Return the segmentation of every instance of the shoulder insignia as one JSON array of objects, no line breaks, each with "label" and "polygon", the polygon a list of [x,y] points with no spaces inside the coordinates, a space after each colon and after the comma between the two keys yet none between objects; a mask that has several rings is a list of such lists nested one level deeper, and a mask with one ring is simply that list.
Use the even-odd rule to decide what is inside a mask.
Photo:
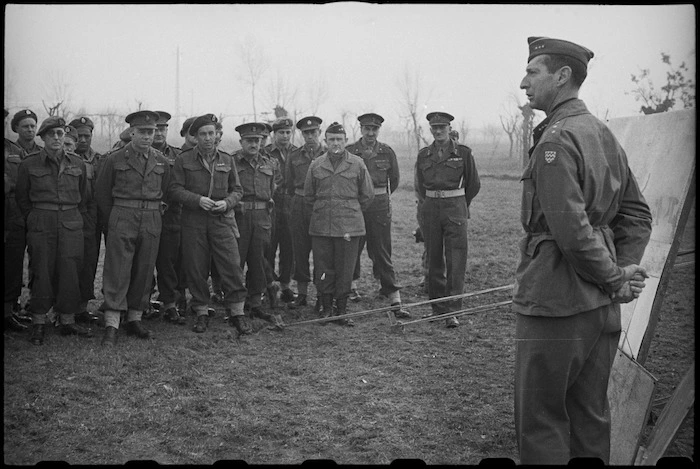
[{"label": "shoulder insignia", "polygon": [[546,150],[545,152],[544,150],[544,158],[546,163],[551,163],[555,160],[557,155],[555,151]]}]

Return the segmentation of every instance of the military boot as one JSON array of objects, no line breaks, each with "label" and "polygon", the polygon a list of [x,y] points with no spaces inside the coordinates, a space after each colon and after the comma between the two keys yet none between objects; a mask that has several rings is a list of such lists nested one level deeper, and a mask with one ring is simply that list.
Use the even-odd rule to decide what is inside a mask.
[{"label": "military boot", "polygon": [[[348,297],[344,297],[342,298],[337,298],[335,302],[336,304],[336,316],[341,316],[347,313],[347,305]],[[354,326],[354,322],[350,319],[342,318],[335,321],[333,321],[337,324],[351,327]]]},{"label": "military boot", "polygon": [[[320,318],[327,318],[333,316],[333,299],[332,295],[320,295]],[[327,324],[327,322],[322,322],[323,325]]]},{"label": "military boot", "polygon": [[44,341],[45,333],[45,324],[33,324],[31,327],[31,333],[30,340],[32,344],[37,345],[43,345]]},{"label": "military boot", "polygon": [[305,294],[298,294],[296,298],[288,304],[288,308],[291,309],[296,309],[300,307],[308,305],[307,304],[307,295]]},{"label": "military boot", "polygon": [[139,338],[146,339],[150,339],[154,338],[153,332],[145,328],[140,320],[126,322],[126,331],[128,336],[136,335]]}]

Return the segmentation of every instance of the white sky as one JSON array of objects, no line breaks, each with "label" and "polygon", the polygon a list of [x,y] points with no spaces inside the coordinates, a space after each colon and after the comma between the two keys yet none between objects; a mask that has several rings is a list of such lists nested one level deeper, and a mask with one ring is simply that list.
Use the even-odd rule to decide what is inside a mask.
[{"label": "white sky", "polygon": [[383,115],[392,128],[402,128],[399,116],[404,114],[398,83],[406,69],[421,73],[422,116],[433,110],[445,110],[472,128],[498,123],[516,96],[523,104],[525,94],[518,88],[527,61],[527,36],[547,36],[570,40],[595,51],[580,96],[595,115],[608,118],[639,114],[639,104],[627,93],[632,89],[631,75],[646,67],[656,72],[658,86],[663,85],[666,70],[660,61],[661,52],[670,53],[674,66],[686,61],[695,77],[695,9],[690,5],[624,6],[570,5],[476,5],[456,4],[426,5],[343,2],[334,4],[150,5],[6,5],[5,14],[5,105],[12,113],[27,106],[45,118],[41,101],[51,99],[51,87],[59,81],[67,85],[70,110],[100,113],[111,107],[126,113],[136,110],[140,100],[144,109],[163,110],[176,114],[176,46],[180,48],[180,110],[182,115],[223,114],[229,126],[253,119],[250,87],[239,79],[245,68],[238,52],[245,40],[256,43],[270,64],[257,86],[257,110],[271,111],[271,82],[279,72],[297,95],[289,110],[296,110],[299,118],[314,111],[308,94],[314,82],[326,82],[327,96],[317,112],[326,125],[341,118],[343,110],[354,115],[372,111]]}]

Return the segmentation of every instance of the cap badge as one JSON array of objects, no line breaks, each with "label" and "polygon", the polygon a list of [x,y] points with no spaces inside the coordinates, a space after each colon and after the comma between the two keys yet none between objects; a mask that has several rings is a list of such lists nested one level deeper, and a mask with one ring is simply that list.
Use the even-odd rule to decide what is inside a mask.
[{"label": "cap badge", "polygon": [[82,117],[80,121],[82,122],[80,123],[86,123],[86,121],[85,117]]},{"label": "cap badge", "polygon": [[312,125],[312,121],[311,120],[307,120],[307,125]]},{"label": "cap badge", "polygon": [[25,114],[27,115],[31,115],[31,111],[29,110],[25,110]]}]

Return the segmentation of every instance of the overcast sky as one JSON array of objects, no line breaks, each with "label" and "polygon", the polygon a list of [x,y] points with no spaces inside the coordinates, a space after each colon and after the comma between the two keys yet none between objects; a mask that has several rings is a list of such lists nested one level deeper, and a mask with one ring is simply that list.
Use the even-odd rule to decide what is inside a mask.
[{"label": "overcast sky", "polygon": [[315,105],[308,95],[315,85],[326,90],[327,94],[317,111],[325,125],[341,118],[341,113],[377,112],[398,128],[403,110],[399,83],[406,71],[420,74],[421,116],[433,110],[445,110],[474,129],[489,123],[497,124],[515,97],[524,103],[524,93],[518,88],[527,61],[527,36],[546,36],[566,39],[590,48],[595,54],[580,96],[596,116],[609,118],[638,114],[639,105],[628,93],[632,87],[630,76],[643,68],[651,68],[662,85],[666,70],[660,61],[661,52],[669,53],[675,66],[685,61],[695,75],[695,10],[691,5],[629,6],[543,5],[408,5],[346,2],[329,4],[163,5],[5,5],[5,106],[13,112],[27,106],[45,118],[41,101],[51,99],[51,89],[57,82],[67,85],[70,109],[98,113],[110,108],[131,113],[142,101],[144,109],[163,110],[176,114],[176,47],[180,49],[179,110],[183,117],[211,112],[224,117],[230,126],[254,118],[250,87],[240,77],[247,71],[239,54],[243,43],[255,44],[269,66],[259,80],[256,94],[257,112],[272,110],[271,84],[279,75],[296,94],[288,107],[301,117],[312,112]]}]

